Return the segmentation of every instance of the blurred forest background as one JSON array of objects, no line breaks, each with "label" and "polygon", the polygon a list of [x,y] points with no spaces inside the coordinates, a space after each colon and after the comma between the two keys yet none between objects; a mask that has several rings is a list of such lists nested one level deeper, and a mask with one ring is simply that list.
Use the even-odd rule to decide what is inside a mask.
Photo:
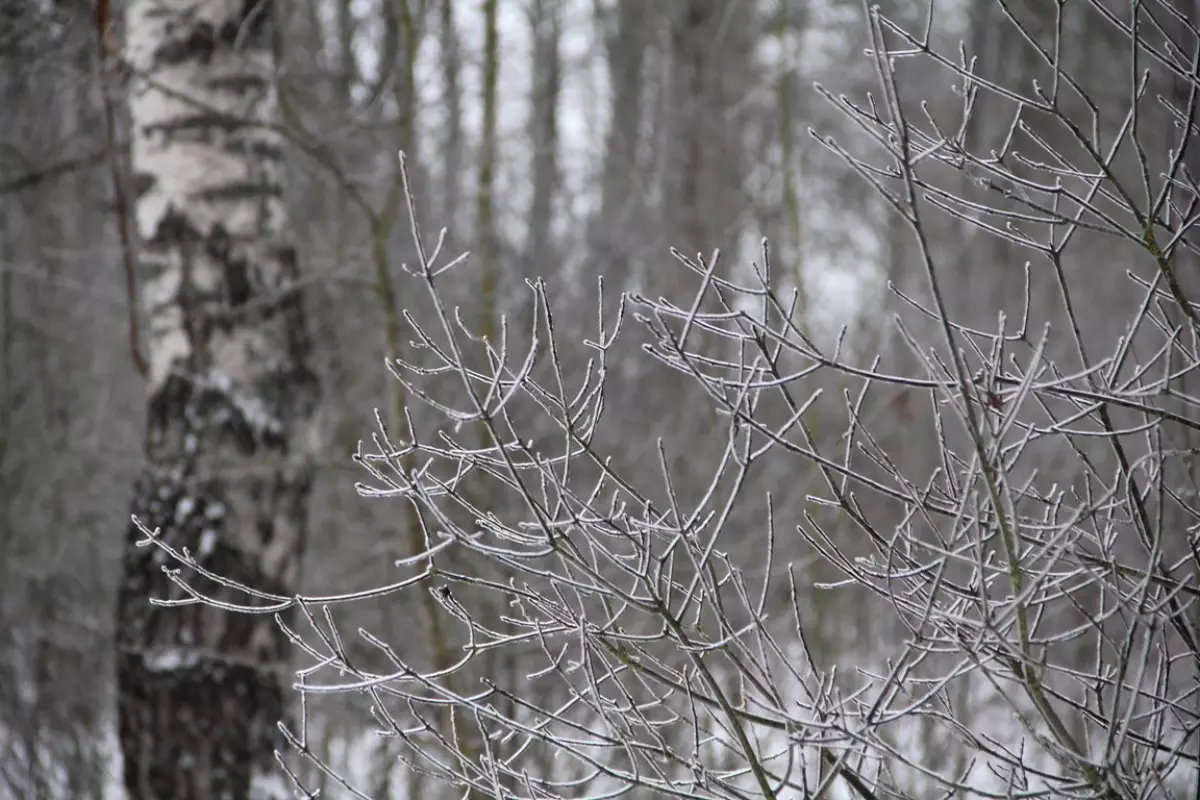
[{"label": "blurred forest background", "polygon": [[[687,276],[668,248],[695,255],[720,248],[725,269],[743,272],[768,237],[778,286],[799,291],[797,320],[817,341],[832,344],[844,325],[843,358],[905,370],[914,364],[890,323],[900,313],[919,338],[937,326],[886,290],[888,281],[918,300],[928,293],[911,235],[884,201],[808,132],[811,127],[853,150],[865,137],[813,84],[859,99],[878,86],[859,0],[468,0],[290,0],[277,12],[281,122],[287,141],[287,192],[323,391],[320,419],[324,446],[317,466],[303,591],[353,591],[394,580],[392,562],[414,548],[403,504],[357,495],[363,473],[350,456],[380,418],[399,420],[404,398],[384,362],[409,347],[401,310],[422,319],[425,296],[404,266],[414,257],[396,153],[404,150],[426,235],[446,226],[449,251],[471,250],[471,268],[454,273],[449,302],[482,330],[496,330],[503,314],[520,340],[530,312],[529,280],[544,279],[561,341],[595,337],[598,308],[610,315],[621,290],[688,303]],[[0,730],[0,797],[100,797],[111,780],[115,599],[132,482],[142,460],[145,396],[133,357],[125,233],[131,233],[125,81],[101,62],[93,3],[80,0],[0,0]],[[608,396],[601,437],[627,474],[655,485],[660,435],[683,491],[700,491],[723,438],[708,410],[680,404],[690,378],[653,365],[633,324],[613,359],[623,389]],[[1025,251],[997,237],[936,217],[926,222],[931,247],[950,265],[943,289],[957,323],[991,331],[1001,310],[1019,318],[1026,300]],[[979,74],[1013,87],[1046,79],[1006,14],[1053,38],[1057,3],[1046,0],[938,2],[931,37],[942,51],[976,56]],[[1087,234],[1062,266],[1072,275],[1101,271],[1074,296],[1083,337],[1102,351],[1124,333],[1130,306],[1121,246]],[[1109,56],[1122,46],[1111,25],[1086,4],[1066,3],[1066,60],[1113,127],[1128,102],[1128,64]],[[839,602],[816,589],[806,594],[817,659],[847,665],[904,632],[869,602]],[[396,782],[394,755],[369,735],[364,709],[342,700],[314,707],[316,746],[330,762],[388,792]],[[899,387],[873,394],[866,412],[888,447],[922,476],[937,465],[928,406]],[[437,658],[425,606],[363,603],[346,612],[346,629],[365,627],[417,660]],[[962,107],[945,74],[916,63],[901,70],[912,101],[927,98],[934,113],[952,116]],[[816,472],[766,469],[754,485],[774,493],[780,516],[799,514]],[[983,152],[1005,138],[1013,110],[993,98],[976,107],[967,138]],[[1033,326],[1060,319],[1056,277],[1034,269],[1030,297]],[[883,0],[884,13],[922,29],[925,4]],[[1072,480],[1071,463],[1046,450],[1041,477]],[[1170,119],[1149,112],[1143,122],[1147,142],[1171,135]],[[815,564],[807,544],[781,544],[780,561]],[[997,710],[964,702],[962,721],[970,728]],[[947,174],[948,185],[969,193],[971,176]],[[1068,372],[1074,351],[1064,339],[1059,356]],[[1177,91],[1158,75],[1157,92]]]}]

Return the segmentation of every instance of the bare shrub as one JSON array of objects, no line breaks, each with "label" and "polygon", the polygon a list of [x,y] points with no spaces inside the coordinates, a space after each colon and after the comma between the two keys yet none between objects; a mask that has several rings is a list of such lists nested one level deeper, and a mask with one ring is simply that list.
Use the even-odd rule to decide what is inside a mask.
[{"label": "bare shrub", "polygon": [[[1196,271],[1198,36],[1193,20],[1169,3],[1051,3],[1039,24],[1001,1],[1000,20],[1025,43],[1029,84],[1002,86],[977,70],[973,55],[936,45],[925,23],[904,27],[871,8],[867,17],[880,94],[852,101],[826,95],[877,144],[863,154],[818,137],[883,196],[910,232],[903,258],[917,277],[894,285],[894,313],[877,353],[854,352],[839,335],[822,344],[797,318],[787,287],[772,272],[767,244],[752,268],[674,252],[675,299],[629,295],[576,342],[580,320],[558,320],[546,285],[533,283],[528,327],[482,338],[445,302],[443,288],[471,266],[412,228],[419,259],[409,269],[437,323],[412,325],[414,361],[388,363],[410,400],[442,415],[437,429],[379,416],[379,433],[356,457],[369,475],[360,492],[414,509],[427,546],[399,561],[396,583],[359,594],[275,598],[242,586],[261,612],[297,607],[299,718],[285,726],[300,762],[330,770],[306,744],[308,698],[331,693],[368,704],[391,757],[461,793],[500,797],[676,796],[681,797],[1177,797],[1196,791],[1198,538],[1196,480],[1200,350]],[[643,334],[643,357],[689,379],[675,406],[679,415],[711,414],[713,423],[685,482],[663,442],[632,466],[605,438],[605,396],[642,390],[613,366],[618,342]],[[439,602],[456,657],[449,669],[428,669],[410,646],[338,628],[339,606],[378,601],[400,616],[422,591]],[[1112,63],[1071,72],[1071,37],[1086,23],[1114,42]],[[972,293],[970,282],[992,269],[1019,276],[1018,308]],[[905,76],[923,70],[951,79],[957,106],[907,96]],[[980,248],[977,263],[947,244],[974,228],[1007,241],[1020,261]],[[327,774],[352,797],[376,791]],[[973,116],[986,107],[990,126],[980,135]],[[281,757],[301,787],[307,781],[290,758]],[[216,579],[181,551],[183,566]]]}]

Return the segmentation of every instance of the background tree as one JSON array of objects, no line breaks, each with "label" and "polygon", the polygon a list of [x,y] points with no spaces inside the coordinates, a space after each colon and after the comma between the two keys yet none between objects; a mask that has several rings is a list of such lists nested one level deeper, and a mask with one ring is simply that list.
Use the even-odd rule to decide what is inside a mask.
[{"label": "background tree", "polygon": [[133,454],[122,446],[138,436],[138,382],[129,357],[126,301],[105,165],[107,156],[99,95],[100,79],[92,18],[68,3],[0,3],[0,282],[0,653],[0,797],[102,797],[111,757],[113,602],[117,576],[113,527],[124,516]]},{"label": "background tree", "polygon": [[[311,340],[298,288],[298,264],[283,200],[282,141],[276,129],[272,5],[219,0],[202,3],[132,3],[126,15],[127,60],[135,83],[130,96],[132,172],[137,185],[138,269],[146,329],[148,409],[145,466],[133,488],[131,525],[119,595],[117,679],[120,741],[128,797],[284,797],[274,758],[278,722],[286,714],[282,691],[288,657],[285,633],[268,613],[235,619],[181,591],[149,537],[191,553],[201,564],[274,593],[291,593],[298,585],[308,523],[307,503],[316,438],[317,379],[310,365]],[[212,599],[229,594],[219,583],[198,588]]]}]

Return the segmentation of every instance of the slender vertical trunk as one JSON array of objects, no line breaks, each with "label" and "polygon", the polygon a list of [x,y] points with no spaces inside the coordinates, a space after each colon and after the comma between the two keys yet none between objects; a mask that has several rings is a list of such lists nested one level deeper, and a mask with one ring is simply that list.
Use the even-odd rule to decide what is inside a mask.
[{"label": "slender vertical trunk", "polygon": [[[135,85],[130,101],[133,169],[146,190],[136,203],[142,302],[147,319],[148,405],[145,463],[132,492],[131,513],[174,548],[186,548],[206,569],[259,590],[286,595],[295,593],[305,538],[319,384],[309,365],[310,345],[281,189],[281,138],[267,127],[276,117],[271,26],[273,7],[269,0],[164,0],[130,4],[127,13],[127,56],[136,73],[151,78]],[[162,570],[172,564],[160,547],[135,545],[143,536],[130,527],[117,613],[119,720],[125,786],[130,800],[290,797],[274,773],[278,723],[285,715],[282,688],[286,679],[287,643],[272,615],[231,614],[202,603],[166,608],[151,605],[149,598],[180,598],[182,593]],[[200,580],[186,568],[180,575],[199,591],[221,600],[254,605],[253,597]]]},{"label": "slender vertical trunk", "polygon": [[610,84],[612,88],[612,103],[602,165],[600,211],[589,232],[590,249],[599,271],[612,281],[614,289],[628,289],[630,227],[639,217],[640,193],[634,181],[638,173],[638,154],[644,124],[643,101],[646,53],[651,37],[651,6],[641,0],[618,0],[616,29],[607,43]]},{"label": "slender vertical trunk", "polygon": [[782,210],[785,218],[779,241],[773,246],[775,265],[773,280],[778,282],[777,287],[785,282],[792,282],[798,294],[793,321],[804,331],[808,330],[807,300],[804,253],[803,206],[795,179],[800,157],[795,151],[796,137],[792,115],[792,101],[794,92],[791,79],[793,69],[792,62],[791,34],[793,29],[792,13],[788,0],[782,0],[778,11],[777,32],[782,66],[776,87],[781,155]]},{"label": "slender vertical trunk", "polygon": [[667,223],[671,244],[690,254],[703,251],[707,256],[715,246],[730,254],[738,226],[736,217],[742,205],[741,133],[735,116],[739,100],[751,86],[751,55],[754,47],[753,16],[746,6],[729,0],[689,0],[670,6],[670,73],[668,85],[669,133],[665,192]]},{"label": "slender vertical trunk", "polygon": [[442,77],[441,98],[445,116],[442,128],[443,203],[441,207],[440,224],[453,229],[461,200],[461,184],[463,157],[463,135],[460,79],[462,67],[461,45],[453,14],[454,3],[444,1],[441,5],[439,44]]},{"label": "slender vertical trunk", "polygon": [[358,63],[354,47],[354,43],[357,24],[351,6],[353,0],[338,0],[337,7],[338,67],[337,75],[338,97],[344,110],[353,106],[353,91],[360,79]]},{"label": "slender vertical trunk", "polygon": [[561,13],[555,0],[534,0],[531,24],[533,38],[531,139],[533,144],[533,196],[529,214],[529,226],[524,259],[525,269],[533,278],[551,271],[551,227],[553,219],[553,203],[559,180],[558,163],[558,107],[561,84],[561,60],[559,50]]},{"label": "slender vertical trunk", "polygon": [[498,54],[499,42],[497,16],[497,0],[485,0],[483,5],[485,37],[482,71],[482,120],[476,205],[476,256],[483,272],[483,287],[480,313],[483,324],[480,332],[487,336],[493,332],[498,278],[497,247],[494,213],[494,186],[496,165]]},{"label": "slender vertical trunk", "polygon": [[[705,102],[709,80],[708,71],[720,67],[711,63],[714,48],[709,39],[718,20],[719,4],[713,0],[689,0],[677,9],[679,16],[671,25],[672,130],[667,192],[668,229],[674,240],[670,243],[686,253],[707,252],[714,243],[706,233],[706,221],[701,218],[701,170],[711,167],[703,162],[705,138],[713,136],[709,125],[719,126],[721,121],[705,119]],[[707,225],[714,229],[718,220],[708,220]]]},{"label": "slender vertical trunk", "polygon": [[[752,59],[758,27],[753,13],[746,4],[723,0],[691,0],[669,5],[669,75],[667,83],[667,132],[663,197],[665,242],[692,256],[700,252],[708,259],[715,248],[720,248],[727,269],[738,262],[738,246],[742,227],[740,217],[745,207],[742,131],[737,117],[741,100],[754,85]],[[651,272],[647,282],[649,291],[659,295],[673,286],[678,275],[670,267]]]}]

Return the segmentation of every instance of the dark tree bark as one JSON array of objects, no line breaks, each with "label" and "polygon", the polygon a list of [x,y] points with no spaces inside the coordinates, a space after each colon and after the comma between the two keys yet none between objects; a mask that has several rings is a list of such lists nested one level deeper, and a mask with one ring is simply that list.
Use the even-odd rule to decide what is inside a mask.
[{"label": "dark tree bark", "polygon": [[601,195],[600,210],[589,229],[589,250],[597,268],[619,289],[628,288],[629,272],[631,229],[645,214],[644,188],[633,183],[640,167],[638,155],[644,124],[643,101],[646,54],[652,38],[653,7],[638,0],[620,0],[615,9],[616,18],[606,42],[610,83],[612,87],[611,118],[606,135],[600,186]]},{"label": "dark tree bark", "polygon": [[753,9],[749,6],[725,0],[690,0],[669,6],[670,73],[668,82],[669,144],[666,152],[665,225],[671,244],[691,255],[702,251],[707,258],[716,245],[732,256],[731,240],[743,205],[741,129],[735,118],[737,101],[751,88],[749,55],[753,50]]},{"label": "dark tree bark", "polygon": [[[146,319],[149,374],[145,465],[132,491],[131,514],[173,547],[186,548],[206,569],[259,590],[286,595],[295,593],[305,536],[319,384],[309,365],[310,344],[281,189],[281,139],[266,126],[275,121],[271,4],[265,0],[131,3],[127,17],[127,57],[137,76],[129,105],[133,127],[132,159],[139,186],[147,187],[138,200],[140,294]],[[205,604],[160,608],[149,599],[185,597],[162,569],[177,566],[159,546],[137,546],[143,535],[130,527],[118,611],[119,728],[129,800],[291,797],[273,767],[287,666],[287,642],[273,616],[230,613]],[[225,601],[255,605],[247,595],[204,581],[184,567],[180,576],[205,594]]]},{"label": "dark tree bark", "polygon": [[533,196],[529,214],[529,229],[525,248],[524,267],[525,277],[533,278],[553,272],[552,224],[555,195],[559,187],[558,140],[558,115],[562,76],[562,68],[559,44],[561,29],[561,10],[555,0],[534,0],[531,11],[532,37],[534,41],[532,71],[533,78],[532,99],[533,114],[529,125],[533,150],[532,173]]},{"label": "dark tree bark", "polygon": [[440,8],[438,35],[441,78],[440,93],[444,118],[440,143],[443,195],[439,209],[439,218],[445,226],[453,227],[462,202],[461,180],[464,160],[464,139],[462,119],[461,88],[462,57],[460,40],[454,17],[454,5],[450,2],[443,2]]}]

